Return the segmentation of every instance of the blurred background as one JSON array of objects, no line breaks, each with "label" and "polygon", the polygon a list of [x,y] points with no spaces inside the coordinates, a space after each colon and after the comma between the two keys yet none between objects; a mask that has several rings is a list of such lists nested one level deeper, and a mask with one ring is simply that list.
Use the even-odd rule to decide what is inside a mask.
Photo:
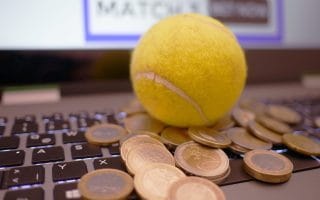
[{"label": "blurred background", "polygon": [[320,77],[320,11],[320,0],[173,0],[51,0],[30,0],[26,1],[12,0],[0,0],[0,86],[65,82],[90,82],[113,79],[129,79],[129,71],[130,55],[142,34],[155,23],[162,18],[180,13],[197,12],[217,18],[227,25],[234,32],[245,51],[249,68],[248,83],[253,84],[275,82],[295,82],[300,81],[306,77]]}]

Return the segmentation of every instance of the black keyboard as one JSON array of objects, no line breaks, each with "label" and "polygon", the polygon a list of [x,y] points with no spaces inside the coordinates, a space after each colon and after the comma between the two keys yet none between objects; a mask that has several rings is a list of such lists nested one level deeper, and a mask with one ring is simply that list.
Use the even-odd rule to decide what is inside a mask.
[{"label": "black keyboard", "polygon": [[[107,147],[100,147],[88,144],[84,136],[85,131],[89,127],[99,123],[118,123],[116,114],[109,112],[96,112],[82,111],[74,113],[50,113],[40,116],[36,116],[31,113],[24,116],[17,116],[10,122],[6,116],[0,116],[0,192],[3,192],[5,200],[13,199],[38,200],[44,199],[49,196],[50,199],[69,200],[81,199],[77,186],[77,182],[83,175],[92,170],[104,168],[114,168],[126,171],[126,167],[121,161],[118,142]],[[320,99],[304,99],[306,100],[269,101],[265,101],[266,104],[275,103],[289,106],[297,111],[302,115],[303,119],[301,123],[292,128],[296,131],[305,132],[319,139],[320,133],[320,128],[315,127],[313,120],[315,116],[320,116]],[[230,159],[235,161],[231,163],[232,171],[240,170],[239,155],[235,154],[230,151],[225,150]],[[243,176],[243,181],[231,175],[225,184],[229,184],[244,181],[251,177]],[[285,147],[281,146],[273,149],[282,152],[288,151]],[[304,157],[297,161],[297,163],[312,162]],[[44,128],[44,132],[39,133],[40,124]],[[133,194],[130,198],[137,199],[137,196]],[[317,164],[311,163],[312,167]]]}]

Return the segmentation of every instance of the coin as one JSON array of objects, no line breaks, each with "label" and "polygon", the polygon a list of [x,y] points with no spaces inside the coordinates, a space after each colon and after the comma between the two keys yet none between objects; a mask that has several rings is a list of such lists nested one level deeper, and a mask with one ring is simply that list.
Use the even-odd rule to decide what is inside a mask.
[{"label": "coin", "polygon": [[147,135],[151,137],[160,141],[161,141],[161,138],[159,134],[149,131],[143,130],[138,130],[131,132],[138,135]]},{"label": "coin", "polygon": [[194,199],[201,200],[225,200],[226,198],[223,191],[220,188],[220,187],[208,180],[203,178],[197,177],[183,177],[185,178],[180,178],[180,179],[173,183],[169,190],[168,195],[168,200],[196,200]]},{"label": "coin", "polygon": [[291,133],[293,130],[287,124],[282,122],[266,116],[260,116],[256,118],[257,121],[267,128],[280,134]]},{"label": "coin", "polygon": [[135,174],[144,166],[149,163],[163,163],[175,166],[175,162],[174,158],[170,152],[166,149],[159,145],[146,143],[144,144],[140,144],[136,147],[131,149],[128,153],[127,157],[126,164],[127,167],[129,172],[134,175]]},{"label": "coin", "polygon": [[85,136],[89,143],[98,145],[105,146],[109,145],[112,143],[118,142],[123,136],[127,135],[127,131],[125,129],[120,126],[114,124],[110,124],[104,123],[106,124],[98,124],[93,126],[86,131]]},{"label": "coin", "polygon": [[185,143],[178,146],[174,154],[174,157],[178,166],[180,167],[188,173],[198,176],[207,177],[205,178],[214,179],[220,177],[228,171],[229,165],[229,160],[226,154],[220,149],[215,149],[206,147],[192,141]]},{"label": "coin", "polygon": [[213,182],[214,183],[219,184],[223,182],[230,174],[231,172],[231,168],[229,167],[227,171],[225,171],[227,172],[223,174],[219,177],[216,177],[212,179],[213,178],[209,179],[207,179]]},{"label": "coin", "polygon": [[148,143],[149,144],[153,144],[158,145],[164,148],[166,147],[162,144],[162,143],[155,139],[150,137],[151,136],[145,135],[134,135],[126,140],[121,144],[120,151],[121,157],[125,162],[127,159],[128,153],[131,149],[136,147],[139,145]]},{"label": "coin", "polygon": [[235,108],[232,112],[232,116],[234,120],[235,120],[237,124],[243,127],[247,127],[247,126],[250,121],[255,119],[255,114],[249,111],[239,108]]},{"label": "coin", "polygon": [[316,117],[314,121],[314,122],[316,126],[316,127],[320,128],[320,117]]},{"label": "coin", "polygon": [[239,101],[239,107],[246,110],[250,111],[256,114],[257,115],[261,115],[265,113],[267,106],[263,103],[255,99],[249,98],[245,99],[243,99]]},{"label": "coin", "polygon": [[134,180],[134,185],[137,192],[142,198],[142,199],[163,200],[167,199],[169,189],[173,183],[186,176],[182,171],[177,168],[173,166],[161,163],[152,163],[147,165],[135,175]]},{"label": "coin", "polygon": [[268,129],[261,125],[257,122],[253,120],[254,121],[249,122],[248,127],[248,128],[252,134],[256,136],[258,138],[264,141],[273,143],[274,144],[282,144],[282,139],[281,135],[278,134]]},{"label": "coin", "polygon": [[187,131],[188,130],[184,128],[168,127],[161,132],[161,138],[162,142],[172,149],[174,149],[179,145],[181,144],[192,140],[189,136]]},{"label": "coin", "polygon": [[271,151],[265,150],[252,150],[244,155],[243,162],[244,160],[244,168],[247,173],[257,179],[266,182],[274,183],[278,183],[287,181],[290,177],[292,173],[293,169],[293,164],[289,159],[282,155]]},{"label": "coin", "polygon": [[153,118],[147,114],[145,113],[137,113],[139,114],[135,114],[124,119],[124,124],[126,129],[130,132],[141,130],[150,131],[155,133],[159,133],[163,130],[164,126],[165,125],[161,122]]},{"label": "coin", "polygon": [[287,134],[283,135],[283,142],[286,146],[292,150],[305,155],[312,155],[319,156],[320,154],[320,144],[313,140],[307,137],[302,135],[290,134]]},{"label": "coin", "polygon": [[208,128],[204,127],[192,127],[188,129],[188,132],[191,138],[195,141],[204,145],[216,148],[224,148],[228,147],[231,143],[231,141],[228,137],[225,132],[219,132],[213,129]]},{"label": "coin", "polygon": [[279,105],[269,105],[267,109],[267,113],[272,117],[283,122],[291,124],[296,124],[300,122],[301,121],[301,117],[299,113],[298,113],[292,109],[285,106]]},{"label": "coin", "polygon": [[136,99],[132,99],[129,103],[129,104],[120,109],[121,112],[125,112],[127,116],[134,114],[141,113],[145,113],[146,111],[145,109],[138,99],[134,98]]},{"label": "coin", "polygon": [[230,150],[237,154],[243,154],[251,150],[246,148],[245,148],[234,143],[232,143],[229,147]]},{"label": "coin", "polygon": [[126,199],[133,190],[133,180],[131,176],[124,172],[116,169],[100,169],[88,173],[82,176],[78,184],[78,189],[81,194],[85,199],[96,200],[107,200],[122,199]]},{"label": "coin", "polygon": [[272,144],[270,142],[266,142],[259,139],[247,132],[246,129],[242,128],[232,128],[227,130],[227,134],[231,141],[236,144],[247,149],[253,150],[254,149],[270,149],[272,148]]},{"label": "coin", "polygon": [[233,127],[235,126],[235,123],[233,119],[232,119],[230,114],[229,114],[227,115],[226,115],[217,121],[212,127],[214,129],[218,131],[222,131]]}]

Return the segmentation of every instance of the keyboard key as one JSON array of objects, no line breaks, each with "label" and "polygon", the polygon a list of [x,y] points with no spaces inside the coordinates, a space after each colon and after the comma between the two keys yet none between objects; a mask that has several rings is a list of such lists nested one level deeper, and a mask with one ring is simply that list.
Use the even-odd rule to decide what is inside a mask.
[{"label": "keyboard key", "polygon": [[113,114],[111,115],[107,115],[106,117],[107,123],[116,124],[118,124],[118,122]]},{"label": "keyboard key", "polygon": [[44,181],[45,170],[43,166],[27,166],[29,167],[25,167],[13,168],[6,172],[6,177],[4,181],[4,185],[8,187],[24,185],[36,184],[40,184],[45,182]]},{"label": "keyboard key", "polygon": [[104,112],[96,112],[95,115],[96,118],[99,119],[105,118],[107,123],[118,124],[118,122],[115,117],[114,113],[111,111],[108,111]]},{"label": "keyboard key", "polygon": [[79,118],[77,121],[77,125],[79,129],[85,129],[94,125],[102,123],[98,120],[93,118]]},{"label": "keyboard key", "polygon": [[63,133],[62,139],[63,137],[63,142],[64,144],[69,143],[76,143],[87,142],[87,141],[84,135],[84,131],[69,131],[65,133]]},{"label": "keyboard key", "polygon": [[113,143],[115,144],[110,144],[112,145],[108,146],[110,154],[113,155],[120,155],[119,143]]},{"label": "keyboard key", "polygon": [[40,163],[49,162],[62,161],[65,159],[64,152],[63,148],[60,146],[56,146],[58,147],[40,148],[34,149],[32,153],[32,163]]},{"label": "keyboard key", "polygon": [[24,115],[26,116],[15,117],[15,123],[32,122],[36,122],[36,118],[35,115]]},{"label": "keyboard key", "polygon": [[0,125],[0,136],[4,134],[5,130],[5,126],[4,125]]},{"label": "keyboard key", "polygon": [[93,165],[95,170],[99,169],[108,168],[118,169],[124,171],[126,171],[126,168],[124,164],[121,159],[121,157],[111,157],[107,158],[96,159],[93,161]]},{"label": "keyboard key", "polygon": [[45,124],[45,130],[50,133],[53,132],[62,131],[66,131],[70,129],[70,123],[68,121],[64,120],[60,120],[56,121],[50,121]]},{"label": "keyboard key", "polygon": [[0,150],[10,149],[14,149],[18,148],[20,140],[19,137],[15,136],[10,136],[6,137],[1,137],[0,140]]},{"label": "keyboard key", "polygon": [[4,195],[4,200],[44,200],[44,190],[41,188],[34,188],[30,189],[20,190],[15,190],[6,192],[5,197]]},{"label": "keyboard key", "polygon": [[79,192],[77,185],[77,183],[69,183],[65,184],[59,184],[54,187],[53,196],[54,194],[54,199],[61,200],[81,200],[81,195]]},{"label": "keyboard key", "polygon": [[81,178],[81,176],[87,173],[87,169],[86,165],[84,161],[73,161],[75,162],[70,162],[58,163],[53,165],[52,170],[53,181],[61,181],[73,179],[77,179]]},{"label": "keyboard key", "polygon": [[32,134],[34,135],[29,135],[27,139],[27,147],[34,147],[39,146],[54,145],[55,143],[55,135],[51,134]]},{"label": "keyboard key", "polygon": [[74,120],[77,120],[81,118],[89,118],[90,116],[88,112],[86,111],[79,111],[81,112],[73,113],[69,114],[69,117]]},{"label": "keyboard key", "polygon": [[3,189],[2,184],[3,181],[2,180],[4,176],[4,171],[0,171],[0,189]]},{"label": "keyboard key", "polygon": [[80,144],[76,145],[73,145],[71,148],[71,150],[72,158],[75,159],[89,158],[96,157],[101,157],[102,155],[102,153],[100,147],[94,145],[88,144]]},{"label": "keyboard key", "polygon": [[35,122],[30,122],[26,121],[21,123],[19,121],[17,124],[17,122],[13,125],[12,130],[12,134],[16,134],[31,133],[37,133],[38,131],[38,124]]},{"label": "keyboard key", "polygon": [[1,116],[0,119],[0,123],[1,125],[5,125],[7,122],[8,121],[6,117]]},{"label": "keyboard key", "polygon": [[23,164],[24,163],[25,153],[23,150],[16,150],[12,151],[8,151],[0,152],[0,167],[11,166],[18,166]]},{"label": "keyboard key", "polygon": [[42,118],[45,122],[50,121],[60,121],[64,120],[63,114],[61,113],[54,113],[50,115],[44,115]]}]

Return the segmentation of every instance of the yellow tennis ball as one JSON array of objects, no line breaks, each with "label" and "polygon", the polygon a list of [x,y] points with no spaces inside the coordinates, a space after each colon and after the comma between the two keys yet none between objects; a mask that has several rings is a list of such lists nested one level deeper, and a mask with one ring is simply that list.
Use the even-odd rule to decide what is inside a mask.
[{"label": "yellow tennis ball", "polygon": [[170,125],[183,127],[211,125],[230,110],[241,94],[245,84],[247,69],[244,54],[233,33],[221,23],[215,19],[197,14],[182,14],[166,18],[155,25],[141,38],[132,55],[130,70],[130,74],[135,93],[138,98],[152,116]]}]

